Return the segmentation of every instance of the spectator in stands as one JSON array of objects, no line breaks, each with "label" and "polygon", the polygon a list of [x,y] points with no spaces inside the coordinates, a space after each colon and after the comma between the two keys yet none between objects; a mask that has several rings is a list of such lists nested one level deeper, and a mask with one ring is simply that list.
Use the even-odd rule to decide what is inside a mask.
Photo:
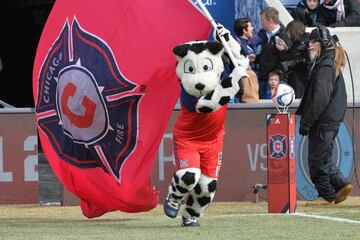
[{"label": "spectator in stands", "polygon": [[343,177],[337,165],[336,161],[332,155],[335,139],[338,133],[340,125],[344,120],[347,104],[347,98],[345,84],[341,71],[345,64],[345,56],[343,48],[332,37],[329,31],[325,26],[318,27],[311,31],[309,47],[309,54],[312,64],[308,79],[309,82],[306,88],[304,95],[298,108],[296,114],[301,116],[300,126],[299,131],[300,135],[308,136],[308,158],[310,178],[318,192],[318,198],[313,201],[307,202],[305,206],[324,205],[330,205],[337,204],[345,200],[352,190],[352,186],[349,180]]},{"label": "spectator in stands", "polygon": [[356,26],[360,26],[360,4],[359,0],[324,0],[324,1],[320,9],[321,10],[321,14],[324,19],[324,23],[326,26],[333,27]]},{"label": "spectator in stands", "polygon": [[242,79],[243,91],[235,96],[235,102],[248,103],[259,102],[259,85],[257,75],[257,64],[255,63],[256,55],[254,47],[252,45],[252,41],[257,39],[253,39],[253,27],[250,18],[239,18],[234,21],[234,30],[237,36],[237,40],[238,40],[241,46],[241,54],[248,57],[250,61],[250,67],[247,71],[248,77]]},{"label": "spectator in stands", "polygon": [[278,70],[274,70],[269,73],[269,84],[271,88],[271,92],[273,95],[273,93],[280,83],[282,78],[282,75],[280,71]]},{"label": "spectator in stands", "polygon": [[282,70],[285,76],[282,78],[294,89],[296,98],[301,98],[304,92],[307,80],[308,74],[308,62],[309,62],[307,45],[309,40],[309,35],[306,31],[305,26],[300,20],[294,20],[286,26],[286,32],[292,43],[291,49],[287,49],[287,46],[280,45],[284,42],[281,42],[275,46],[281,51],[281,60]]},{"label": "spectator in stands", "polygon": [[272,71],[276,69],[281,69],[280,58],[280,51],[276,47],[276,37],[280,38],[285,41],[286,45],[291,46],[290,41],[286,33],[284,26],[280,23],[278,11],[272,7],[268,7],[261,11],[261,21],[264,28],[259,31],[258,35],[261,39],[261,52],[258,57],[259,67],[258,79],[259,77],[259,91],[261,99],[271,99],[271,90],[270,86],[268,82],[268,74]]},{"label": "spectator in stands", "polygon": [[257,77],[254,71],[250,68],[246,70],[248,77],[242,78],[241,81],[243,89],[242,93],[241,91],[241,96],[236,95],[235,98],[235,102],[248,103],[254,103],[259,101],[259,86]]},{"label": "spectator in stands", "polygon": [[320,6],[320,0],[300,0],[297,6],[291,13],[292,17],[296,20],[300,20],[305,26],[311,27],[320,25],[320,23],[318,23],[319,19],[320,11],[319,12]]},{"label": "spectator in stands", "polygon": [[255,62],[256,56],[255,48],[254,48],[252,44],[253,36],[253,27],[250,18],[239,18],[234,20],[234,30],[237,36],[237,40],[238,40],[241,46],[241,53],[249,58],[251,67],[257,74],[257,67]]}]

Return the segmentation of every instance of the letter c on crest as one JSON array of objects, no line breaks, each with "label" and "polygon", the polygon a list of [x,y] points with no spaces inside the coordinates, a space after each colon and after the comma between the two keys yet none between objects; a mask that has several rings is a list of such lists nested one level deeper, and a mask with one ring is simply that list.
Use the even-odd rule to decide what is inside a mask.
[{"label": "letter c on crest", "polygon": [[77,88],[73,83],[69,83],[65,86],[61,100],[61,109],[63,114],[67,116],[72,124],[79,128],[86,128],[90,127],[93,123],[95,110],[96,110],[96,103],[86,96],[83,97],[81,105],[85,108],[85,113],[83,116],[73,113],[68,106],[68,102],[69,98],[74,96],[76,92]]}]

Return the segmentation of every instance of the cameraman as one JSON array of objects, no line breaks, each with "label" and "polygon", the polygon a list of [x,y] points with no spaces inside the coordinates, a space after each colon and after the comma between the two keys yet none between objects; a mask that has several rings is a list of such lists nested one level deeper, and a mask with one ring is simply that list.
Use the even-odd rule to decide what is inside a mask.
[{"label": "cameraman", "polygon": [[308,75],[308,51],[307,46],[309,39],[309,35],[306,31],[305,26],[300,20],[294,20],[289,23],[286,27],[286,32],[292,43],[291,49],[287,49],[287,47],[282,45],[283,42],[281,41],[275,46],[281,51],[280,58],[282,70],[284,75],[283,80],[285,81],[294,89],[296,98],[301,98],[305,90],[306,83]]},{"label": "cameraman", "polygon": [[309,74],[308,83],[304,95],[298,108],[296,114],[301,116],[299,133],[304,136],[308,135],[308,157],[310,177],[318,192],[318,198],[312,202],[307,202],[305,206],[330,205],[337,204],[345,200],[352,190],[352,186],[348,180],[343,177],[332,156],[334,142],[339,130],[339,126],[344,119],[347,103],[347,98],[344,80],[341,71],[345,64],[345,56],[343,48],[335,41],[326,27],[317,27],[310,33],[309,54],[312,66]]}]

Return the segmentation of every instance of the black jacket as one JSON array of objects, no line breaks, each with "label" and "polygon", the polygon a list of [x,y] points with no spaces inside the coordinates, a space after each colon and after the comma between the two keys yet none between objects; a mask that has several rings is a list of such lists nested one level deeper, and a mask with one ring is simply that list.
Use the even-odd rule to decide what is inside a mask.
[{"label": "black jacket", "polygon": [[285,29],[283,25],[280,25],[280,28],[278,32],[268,40],[267,36],[265,34],[264,36],[261,43],[261,52],[259,58],[259,71],[258,75],[260,81],[268,81],[268,74],[272,71],[276,69],[281,69],[280,58],[280,51],[278,51],[275,45],[276,44],[275,40],[275,36],[277,36],[286,42],[286,44],[290,47],[291,47],[291,43],[286,33]]},{"label": "black jacket", "polygon": [[306,26],[311,27],[315,27],[320,25],[322,25],[318,23],[318,19],[321,18],[320,14],[321,14],[319,5],[316,9],[312,10],[308,8],[305,0],[303,0],[298,3],[297,7],[293,9],[290,13],[294,20],[299,20]]},{"label": "black jacket", "polygon": [[337,11],[336,9],[332,10],[326,9],[322,4],[320,8],[321,15],[321,19],[319,19],[319,23],[320,22],[327,26],[334,27],[355,26],[360,26],[360,2],[357,0],[343,0],[344,2],[345,14],[345,19],[340,21],[336,22],[336,15]]},{"label": "black jacket", "polygon": [[301,121],[301,126],[309,129],[312,127],[317,126],[321,129],[326,130],[335,130],[339,128],[340,123],[344,120],[347,103],[347,98],[344,80],[341,72],[335,80],[334,50],[328,50],[325,54],[318,59],[309,74],[308,83],[306,87],[304,95],[298,108],[296,114],[302,116]]},{"label": "black jacket", "polygon": [[305,33],[303,36],[293,42],[291,48],[287,51],[281,52],[282,69],[284,73],[283,80],[287,82],[294,89],[296,98],[300,98],[303,96],[309,73],[308,68],[308,54],[307,43],[309,40],[309,33]]}]

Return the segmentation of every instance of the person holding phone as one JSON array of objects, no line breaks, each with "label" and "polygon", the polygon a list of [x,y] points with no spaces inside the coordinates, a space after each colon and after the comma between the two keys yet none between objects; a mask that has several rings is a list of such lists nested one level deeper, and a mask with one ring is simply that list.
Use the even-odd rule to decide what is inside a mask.
[{"label": "person holding phone", "polygon": [[276,48],[277,42],[280,43],[280,39],[276,40],[276,38],[281,38],[290,48],[291,43],[286,33],[285,28],[280,22],[279,17],[279,13],[274,7],[269,7],[261,11],[261,21],[264,28],[259,31],[258,36],[262,36],[261,47],[261,52],[259,56],[257,56],[259,67],[258,77],[259,81],[259,91],[261,99],[271,99],[271,88],[268,82],[268,76],[270,72],[277,69],[280,70],[281,68],[280,55],[280,51]]}]

